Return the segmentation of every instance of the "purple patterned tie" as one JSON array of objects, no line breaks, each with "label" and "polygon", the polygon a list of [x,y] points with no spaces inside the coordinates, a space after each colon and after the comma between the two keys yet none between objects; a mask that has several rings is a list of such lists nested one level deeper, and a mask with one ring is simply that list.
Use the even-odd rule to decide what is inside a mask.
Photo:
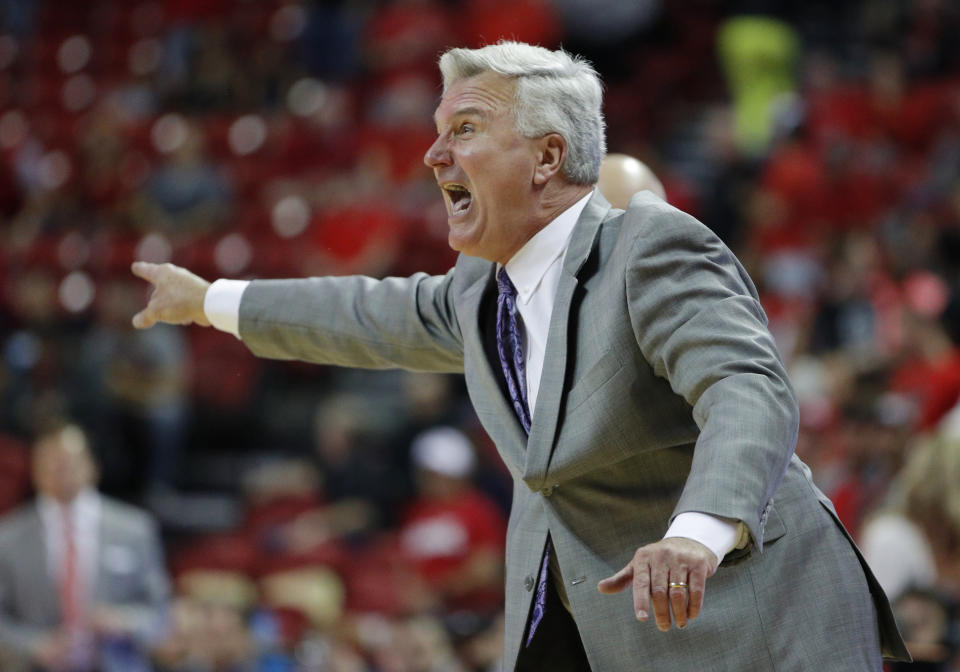
[{"label": "purple patterned tie", "polygon": [[525,368],[525,361],[521,336],[517,318],[516,298],[517,292],[505,270],[501,268],[497,274],[498,293],[496,326],[497,332],[497,349],[502,369],[507,385],[511,402],[525,432],[529,434],[531,425],[530,412],[528,407]]},{"label": "purple patterned tie", "polygon": [[[525,360],[519,326],[517,320],[516,298],[517,292],[503,267],[497,272],[498,296],[498,305],[496,323],[497,350],[512,404],[526,434],[530,432],[531,420],[528,402],[525,369]],[[529,645],[538,626],[544,616],[550,547],[549,542],[546,547],[539,574],[533,610],[531,615],[526,645]]]}]

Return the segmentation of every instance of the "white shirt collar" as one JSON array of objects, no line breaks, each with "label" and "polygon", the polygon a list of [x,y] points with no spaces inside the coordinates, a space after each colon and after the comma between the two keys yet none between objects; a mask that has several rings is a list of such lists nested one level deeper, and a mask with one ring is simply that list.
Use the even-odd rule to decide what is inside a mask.
[{"label": "white shirt collar", "polygon": [[552,264],[565,253],[575,226],[583,210],[594,193],[592,189],[590,192],[558,216],[532,237],[507,263],[505,267],[510,278],[517,290],[519,299],[524,303],[528,302]]},{"label": "white shirt collar", "polygon": [[[74,500],[68,505],[70,513],[74,520],[92,520],[99,512],[100,501],[98,492],[92,488],[86,488],[80,492]],[[38,499],[41,514],[46,521],[55,521],[59,523],[63,505],[58,501],[50,497],[41,495]]]}]

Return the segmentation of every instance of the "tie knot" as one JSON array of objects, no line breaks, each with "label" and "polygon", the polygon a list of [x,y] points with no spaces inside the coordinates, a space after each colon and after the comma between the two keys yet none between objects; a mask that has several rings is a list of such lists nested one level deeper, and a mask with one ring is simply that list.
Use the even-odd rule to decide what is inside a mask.
[{"label": "tie knot", "polygon": [[515,298],[517,294],[517,290],[510,279],[504,267],[497,272],[498,293],[502,296],[506,296],[511,298]]}]

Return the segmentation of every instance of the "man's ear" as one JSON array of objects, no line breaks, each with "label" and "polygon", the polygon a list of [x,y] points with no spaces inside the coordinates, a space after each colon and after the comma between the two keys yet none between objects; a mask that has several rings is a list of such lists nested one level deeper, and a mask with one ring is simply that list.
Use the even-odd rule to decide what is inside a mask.
[{"label": "man's ear", "polygon": [[538,158],[534,174],[534,184],[543,185],[547,183],[561,171],[567,153],[566,140],[558,133],[549,133],[539,139]]}]

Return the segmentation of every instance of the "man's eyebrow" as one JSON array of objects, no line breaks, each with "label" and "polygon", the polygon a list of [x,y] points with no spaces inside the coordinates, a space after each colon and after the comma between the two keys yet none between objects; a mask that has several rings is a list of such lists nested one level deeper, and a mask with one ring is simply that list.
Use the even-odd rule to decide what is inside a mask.
[{"label": "man's eyebrow", "polygon": [[[487,116],[487,111],[482,108],[474,106],[470,106],[455,110],[451,115],[451,119],[467,116],[472,116],[486,118]],[[434,121],[438,122],[435,114]]]}]

